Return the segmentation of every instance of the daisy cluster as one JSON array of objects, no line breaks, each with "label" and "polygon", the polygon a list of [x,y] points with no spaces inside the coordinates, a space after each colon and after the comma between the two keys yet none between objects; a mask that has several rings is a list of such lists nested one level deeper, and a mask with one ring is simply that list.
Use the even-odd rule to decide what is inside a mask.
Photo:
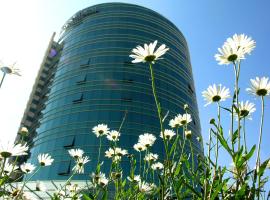
[{"label": "daisy cluster", "polygon": [[[19,174],[22,175],[29,174],[33,174],[37,172],[41,167],[49,166],[53,163],[54,159],[47,153],[42,153],[37,156],[37,165],[27,162],[23,163],[19,166],[17,166],[17,162],[18,157],[28,155],[29,146],[25,143],[17,143],[13,144],[8,142],[8,143],[0,145],[0,165],[1,171],[0,178],[6,177],[3,180],[8,177],[15,177]],[[24,187],[14,187],[14,186],[10,188],[6,187],[6,195],[2,198],[9,199],[35,199],[32,193],[24,191]],[[37,181],[35,191],[45,191],[46,189],[42,182]],[[25,127],[22,127],[19,133],[22,137],[27,136],[29,130]],[[12,158],[15,157],[15,159]]]},{"label": "daisy cluster", "polygon": [[229,38],[226,40],[221,48],[218,48],[219,53],[215,55],[216,60],[218,61],[220,65],[224,65],[223,64],[227,65],[231,63],[237,62],[243,59],[245,59],[246,54],[250,54],[255,47],[255,41],[251,38],[243,34],[237,35],[239,34],[234,34],[233,37]]},{"label": "daisy cluster", "polygon": [[[252,38],[247,36],[243,34],[235,34],[226,40],[221,48],[218,48],[219,53],[215,55],[216,60],[218,61],[220,65],[227,65],[232,64],[236,65],[236,64],[240,65],[240,61],[244,59],[246,55],[251,53],[255,49],[256,43]],[[220,84],[218,85],[214,84],[209,86],[206,90],[201,93],[207,103],[204,105],[206,106],[212,103],[219,103],[231,97],[230,94],[230,90]],[[260,97],[269,96],[270,92],[270,82],[268,77],[257,77],[254,79],[250,79],[251,86],[245,90],[250,94],[256,97]],[[245,118],[252,119],[251,115],[256,109],[254,103],[247,101],[240,101],[233,109],[233,114],[241,119]]]}]

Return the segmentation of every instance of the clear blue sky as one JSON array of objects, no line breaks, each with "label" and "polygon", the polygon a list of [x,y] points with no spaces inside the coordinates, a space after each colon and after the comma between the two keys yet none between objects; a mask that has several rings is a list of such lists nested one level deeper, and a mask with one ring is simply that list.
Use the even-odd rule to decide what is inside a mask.
[{"label": "clear blue sky", "polygon": [[[227,37],[231,36],[235,33],[244,33],[252,37],[257,42],[256,47],[252,54],[243,61],[240,82],[241,91],[240,100],[249,100],[255,103],[257,109],[252,121],[247,121],[247,133],[249,144],[257,143],[259,128],[260,106],[260,101],[255,99],[251,96],[246,94],[245,90],[249,85],[249,79],[258,76],[266,76],[270,77],[270,63],[268,59],[270,52],[268,48],[270,45],[270,1],[266,0],[255,1],[251,0],[206,0],[202,1],[198,0],[128,0],[119,2],[132,3],[147,7],[158,12],[173,22],[182,32],[186,38],[189,46],[199,108],[203,136],[205,141],[208,137],[209,119],[216,116],[216,107],[212,105],[204,107],[205,102],[201,96],[201,92],[207,88],[209,84],[220,83],[232,89],[233,85],[233,71],[232,66],[219,66],[214,58],[214,54],[217,53],[217,48],[221,46]],[[44,1],[30,0],[22,2],[5,0],[0,3],[0,18],[1,29],[0,50],[0,60],[5,60],[5,57],[13,58],[19,62],[25,73],[24,77],[16,82],[19,91],[12,94],[8,91],[12,90],[12,80],[15,84],[15,79],[10,78],[5,84],[2,94],[6,88],[5,98],[14,101],[9,103],[14,105],[14,109],[7,113],[8,117],[0,117],[0,121],[4,124],[10,126],[4,128],[4,133],[14,134],[18,126],[34,81],[35,74],[36,74],[50,37],[53,31],[59,32],[61,27],[65,22],[69,18],[77,11],[86,7],[96,4],[111,1],[99,0],[48,0]],[[266,112],[262,146],[262,161],[270,156],[270,150],[269,146],[270,140],[270,98],[266,98]],[[6,104],[1,95],[0,106],[1,111]],[[224,154],[222,163],[230,163],[225,154]],[[228,128],[225,128],[225,134],[228,134]],[[16,32],[14,28],[19,27]],[[6,48],[4,44],[9,44]],[[18,103],[17,106],[14,97]]]}]

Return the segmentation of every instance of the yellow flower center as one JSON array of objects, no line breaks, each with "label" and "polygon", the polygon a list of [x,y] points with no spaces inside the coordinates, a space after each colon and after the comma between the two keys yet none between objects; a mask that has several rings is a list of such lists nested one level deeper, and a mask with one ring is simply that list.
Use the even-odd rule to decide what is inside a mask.
[{"label": "yellow flower center", "polygon": [[265,89],[260,89],[256,91],[256,94],[259,96],[265,96],[267,94],[267,90]]},{"label": "yellow flower center", "polygon": [[149,55],[145,57],[144,60],[148,62],[151,62],[155,60],[156,56],[154,55]]},{"label": "yellow flower center", "polygon": [[236,60],[238,56],[235,54],[230,55],[227,59],[229,59],[227,60],[232,62]]},{"label": "yellow flower center", "polygon": [[218,95],[214,96],[213,95],[212,100],[213,102],[217,102],[220,101],[221,97]]}]

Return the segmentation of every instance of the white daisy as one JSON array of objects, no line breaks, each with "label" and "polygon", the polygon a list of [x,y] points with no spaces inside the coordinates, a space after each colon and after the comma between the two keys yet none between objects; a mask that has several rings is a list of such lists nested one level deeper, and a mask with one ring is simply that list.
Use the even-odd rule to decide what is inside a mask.
[{"label": "white daisy", "polygon": [[84,172],[84,165],[90,161],[88,156],[84,156],[86,157],[79,157],[76,161],[76,163],[72,170],[76,173],[83,174]]},{"label": "white daisy", "polygon": [[3,73],[8,74],[13,74],[19,76],[21,76],[20,71],[20,69],[16,68],[15,69],[15,64],[17,63],[15,63],[12,65],[7,66],[3,66],[3,65],[4,64],[0,63],[1,66],[0,69]]},{"label": "white daisy", "polygon": [[20,168],[22,172],[27,173],[31,173],[35,170],[36,166],[30,163],[24,163],[20,165]]},{"label": "white daisy", "polygon": [[6,144],[0,146],[0,153],[1,157],[6,158],[14,156],[18,156],[27,155],[27,152],[29,148],[26,144],[23,145],[19,143],[19,144],[6,143]]},{"label": "white daisy", "polygon": [[116,156],[120,157],[128,154],[127,150],[119,148],[119,147],[114,148],[116,149],[110,148],[108,149],[110,150],[105,151],[105,157],[111,158],[114,157],[118,157]]},{"label": "white daisy", "polygon": [[225,87],[220,84],[217,87],[215,84],[208,86],[207,90],[206,90],[202,92],[202,95],[207,102],[208,102],[205,106],[209,105],[209,104],[221,101],[225,101],[226,99],[230,97],[230,93],[229,89]]},{"label": "white daisy", "polygon": [[152,183],[152,184],[145,182],[141,182],[143,183],[139,184],[139,191],[146,194],[150,194],[154,191],[156,187],[155,184]]},{"label": "white daisy", "polygon": [[22,193],[22,197],[20,197],[24,200],[37,200],[36,195],[35,195],[31,192],[23,191]]},{"label": "white daisy", "polygon": [[77,184],[71,184],[71,183],[67,185],[66,188],[69,192],[74,193],[75,193],[81,190],[82,188]]},{"label": "white daisy", "polygon": [[43,182],[39,181],[37,181],[36,184],[36,190],[39,191],[46,192],[47,190],[47,188]]},{"label": "white daisy", "polygon": [[184,115],[178,114],[175,118],[176,123],[180,126],[185,125],[186,125],[192,121],[191,115],[189,114],[182,114]]},{"label": "white daisy", "polygon": [[215,57],[218,62],[219,65],[223,65],[223,64],[227,65],[231,63],[239,60],[244,59],[244,52],[239,49],[235,46],[230,46],[230,45],[226,43],[221,47],[223,48],[218,48],[219,54],[216,54]]},{"label": "white daisy", "polygon": [[128,154],[127,150],[116,147],[115,150],[115,155],[119,156],[123,156]]},{"label": "white daisy", "polygon": [[226,42],[224,42],[231,46],[234,46],[241,50],[244,54],[250,54],[253,49],[254,49],[256,45],[255,45],[256,43],[252,38],[247,36],[243,34],[237,35],[238,34],[234,34],[232,38],[228,38]]},{"label": "white daisy", "polygon": [[70,155],[71,156],[75,159],[81,158],[83,156],[84,152],[83,150],[79,149],[71,149],[69,150],[68,151],[68,152]]},{"label": "white daisy", "polygon": [[[173,130],[165,129],[164,132],[165,139],[169,140],[173,139],[171,138],[177,134],[173,131]],[[160,136],[163,140],[163,134],[161,131]]]},{"label": "white daisy", "polygon": [[[256,108],[255,109],[255,104],[248,102],[250,101],[243,102],[245,101],[241,101],[240,103],[239,101],[238,111],[239,109],[240,118],[245,118],[252,119],[251,117],[251,113],[255,112]],[[237,114],[235,110],[234,114],[237,116]]]},{"label": "white daisy", "polygon": [[175,118],[170,120],[169,125],[170,126],[173,128],[177,128],[181,126],[186,125],[192,121],[191,115],[189,114],[182,114],[184,115],[178,114],[179,115],[175,116]]},{"label": "white daisy", "polygon": [[144,146],[148,148],[149,147],[153,145],[156,139],[156,138],[153,134],[145,133],[144,134],[139,136],[139,140],[138,143],[140,143],[144,145]]},{"label": "white daisy", "polygon": [[150,162],[154,162],[158,159],[158,155],[157,154],[149,153],[147,155],[146,153],[144,160]]},{"label": "white daisy", "polygon": [[105,177],[101,177],[99,180],[98,184],[102,186],[102,187],[106,187],[104,186],[108,185],[109,179],[108,179]]},{"label": "white daisy", "polygon": [[114,149],[110,148],[106,151],[105,152],[105,157],[112,158],[115,153]]},{"label": "white daisy", "polygon": [[177,128],[178,126],[178,125],[175,119],[171,119],[169,122],[169,126],[172,128]]},{"label": "white daisy", "polygon": [[91,177],[93,178],[93,182],[97,184],[102,186],[103,187],[107,185],[109,181],[106,177],[104,173],[99,172],[98,174],[94,173],[92,173]]},{"label": "white daisy", "polygon": [[222,48],[218,48],[218,50],[220,54],[216,54],[215,57],[218,62],[219,60],[219,64],[221,65],[225,64],[227,65],[233,62],[238,61],[242,59],[245,59],[245,54],[250,54],[250,53],[255,47],[255,41],[254,41],[249,37],[248,37],[243,34],[239,35],[235,34],[232,38],[228,38],[226,42],[223,44]]},{"label": "white daisy", "polygon": [[256,96],[265,96],[270,94],[270,82],[268,77],[261,77],[263,78],[256,77],[256,79],[250,79],[251,83],[251,87],[246,89],[248,92]]},{"label": "white daisy", "polygon": [[164,165],[160,162],[159,162],[152,164],[151,167],[153,170],[160,170],[164,168]]},{"label": "white daisy", "polygon": [[18,166],[7,163],[6,162],[3,170],[3,171],[5,174],[9,176],[10,174],[18,169]]},{"label": "white daisy", "polygon": [[192,137],[192,131],[190,130],[186,130],[184,133],[186,138],[189,139]]},{"label": "white daisy", "polygon": [[145,145],[141,144],[142,143],[138,143],[133,146],[135,150],[139,152],[143,151],[147,150],[146,149]]},{"label": "white daisy", "polygon": [[50,155],[46,153],[47,154],[39,154],[38,157],[38,161],[41,166],[50,166],[54,160],[55,159],[52,159]]},{"label": "white daisy", "polygon": [[95,133],[97,137],[104,136],[102,135],[107,135],[109,131],[109,129],[107,125],[105,124],[98,124],[97,126],[93,127],[93,130],[92,128],[93,133]]},{"label": "white daisy", "polygon": [[132,53],[135,53],[130,55],[130,57],[134,59],[132,62],[132,63],[136,63],[143,62],[143,63],[148,62],[153,63],[157,60],[161,59],[163,58],[159,58],[163,55],[170,49],[165,47],[167,46],[164,44],[163,44],[155,51],[154,51],[157,44],[157,40],[147,45],[148,44],[144,44],[144,49],[142,46],[138,46],[132,50]]},{"label": "white daisy", "polygon": [[129,175],[127,178],[130,182],[134,182],[139,183],[141,182],[141,178],[140,175],[134,175],[134,176],[132,179]]},{"label": "white daisy", "polygon": [[108,131],[107,138],[108,140],[113,141],[119,141],[120,133],[118,131],[114,130],[113,130],[109,132]]}]

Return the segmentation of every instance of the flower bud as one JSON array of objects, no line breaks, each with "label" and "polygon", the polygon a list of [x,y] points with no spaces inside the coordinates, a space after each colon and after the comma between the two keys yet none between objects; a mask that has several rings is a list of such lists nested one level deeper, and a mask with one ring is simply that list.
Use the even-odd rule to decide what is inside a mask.
[{"label": "flower bud", "polygon": [[215,119],[213,117],[210,121],[210,124],[215,124]]},{"label": "flower bud", "polygon": [[191,139],[192,135],[192,134],[191,130],[186,130],[185,132],[185,136],[187,139]]},{"label": "flower bud", "polygon": [[188,104],[184,104],[184,110],[187,110],[189,108]]},{"label": "flower bud", "polygon": [[19,134],[23,136],[27,136],[28,134],[28,129],[26,127],[22,127],[20,130]]}]

